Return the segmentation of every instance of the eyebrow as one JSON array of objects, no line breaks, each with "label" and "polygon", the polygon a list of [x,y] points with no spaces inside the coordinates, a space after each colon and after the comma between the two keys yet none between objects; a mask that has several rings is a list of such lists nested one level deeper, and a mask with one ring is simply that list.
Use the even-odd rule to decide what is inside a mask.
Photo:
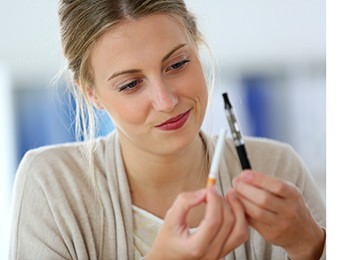
[{"label": "eyebrow", "polygon": [[[121,75],[126,74],[138,73],[142,71],[139,69],[129,69],[131,70],[127,70],[119,72],[114,73],[106,80],[109,81],[114,78]],[[175,52],[185,46],[187,44],[180,44],[175,47],[168,53],[162,58],[162,62],[163,62],[167,59]]]}]

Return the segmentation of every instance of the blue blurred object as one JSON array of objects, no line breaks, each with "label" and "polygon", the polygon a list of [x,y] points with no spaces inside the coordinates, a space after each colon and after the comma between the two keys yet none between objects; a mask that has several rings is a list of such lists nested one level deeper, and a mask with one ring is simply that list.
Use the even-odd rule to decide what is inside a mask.
[{"label": "blue blurred object", "polygon": [[269,88],[269,80],[263,75],[250,74],[243,76],[241,81],[243,86],[243,90],[245,98],[245,102],[247,110],[247,113],[251,131],[251,135],[259,137],[266,137],[273,138],[273,129],[271,129],[271,115],[270,110],[269,91],[271,91],[271,88]]},{"label": "blue blurred object", "polygon": [[[47,145],[76,141],[75,134],[75,104],[71,95],[68,91],[62,88],[62,91],[56,91],[51,88],[46,88],[38,86],[32,87],[27,87],[17,88],[15,94],[16,118],[17,156],[17,165],[28,150]],[[104,136],[115,128],[105,111],[97,111],[98,121],[98,129],[97,136]]]}]

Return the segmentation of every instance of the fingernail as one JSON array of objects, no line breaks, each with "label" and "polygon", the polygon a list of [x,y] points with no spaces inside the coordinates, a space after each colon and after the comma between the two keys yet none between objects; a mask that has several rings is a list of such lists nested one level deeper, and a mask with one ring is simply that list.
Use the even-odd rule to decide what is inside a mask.
[{"label": "fingernail", "polygon": [[252,180],[254,176],[252,171],[246,170],[247,171],[243,171],[242,174],[243,179],[248,180]]}]

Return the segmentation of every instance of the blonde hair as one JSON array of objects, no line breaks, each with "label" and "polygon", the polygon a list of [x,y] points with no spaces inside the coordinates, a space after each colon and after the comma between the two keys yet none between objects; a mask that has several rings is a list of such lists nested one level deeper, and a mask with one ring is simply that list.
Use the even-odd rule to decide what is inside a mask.
[{"label": "blonde hair", "polygon": [[[75,99],[76,121],[76,135],[79,140],[84,139],[86,144],[85,155],[88,160],[89,170],[89,174],[92,178],[93,184],[95,179],[93,160],[94,140],[96,132],[96,117],[93,106],[87,97],[87,89],[94,87],[94,76],[90,61],[90,54],[96,42],[103,34],[114,26],[122,21],[140,18],[148,15],[161,13],[170,15],[177,19],[183,24],[187,34],[190,38],[197,46],[203,42],[202,36],[197,27],[196,20],[194,16],[188,11],[183,0],[101,0],[97,1],[77,0],[60,0],[59,5],[59,15],[61,44],[62,50],[67,62],[67,66],[72,75],[73,82],[71,89]],[[79,87],[75,83],[79,83]]]}]

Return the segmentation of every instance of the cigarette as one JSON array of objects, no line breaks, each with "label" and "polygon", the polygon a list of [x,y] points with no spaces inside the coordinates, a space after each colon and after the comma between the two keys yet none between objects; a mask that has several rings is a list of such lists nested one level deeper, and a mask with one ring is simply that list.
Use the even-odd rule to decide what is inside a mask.
[{"label": "cigarette", "polygon": [[216,144],[214,153],[210,169],[207,184],[207,188],[216,183],[216,179],[218,174],[220,160],[222,155],[224,145],[226,134],[226,129],[221,129],[218,140],[217,139],[217,144]]}]

